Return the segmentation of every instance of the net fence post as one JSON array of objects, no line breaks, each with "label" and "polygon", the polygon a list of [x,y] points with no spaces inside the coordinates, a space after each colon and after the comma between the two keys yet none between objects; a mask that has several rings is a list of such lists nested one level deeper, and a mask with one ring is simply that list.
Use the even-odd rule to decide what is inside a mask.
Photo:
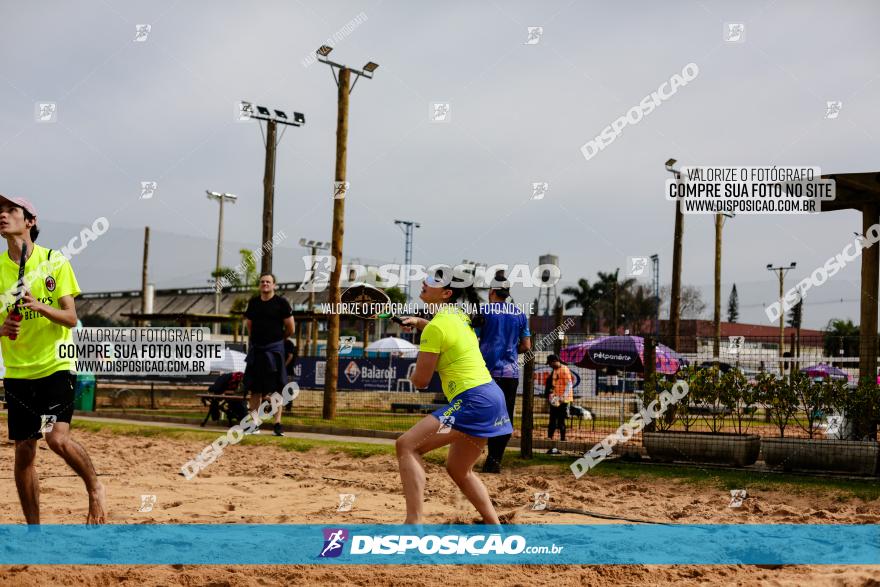
[{"label": "net fence post", "polygon": [[520,448],[522,458],[527,459],[532,458],[533,440],[533,430],[534,390],[534,352],[529,352],[526,356],[526,360],[523,366],[523,387]]}]

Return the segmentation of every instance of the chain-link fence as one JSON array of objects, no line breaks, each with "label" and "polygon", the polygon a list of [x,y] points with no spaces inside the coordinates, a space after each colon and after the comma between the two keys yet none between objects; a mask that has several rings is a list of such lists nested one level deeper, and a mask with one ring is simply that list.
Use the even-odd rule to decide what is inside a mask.
[{"label": "chain-link fence", "polygon": [[[532,436],[535,449],[556,449],[581,454],[614,437],[614,452],[658,460],[750,466],[756,462],[785,469],[818,469],[875,475],[878,461],[877,428],[878,398],[876,373],[860,379],[857,339],[851,337],[784,339],[782,351],[777,337],[680,338],[681,353],[659,344],[654,349],[655,374],[646,376],[644,340],[638,337],[608,337],[554,332],[532,334],[533,349],[527,356],[534,361],[533,378],[528,386],[521,378],[513,416],[514,447],[522,434],[522,393],[529,388],[534,395]],[[332,420],[323,419],[325,357],[299,357],[295,376],[303,391],[283,418],[286,428],[331,430],[349,434],[390,435],[404,431],[446,402],[436,377],[429,391],[417,391],[409,381],[416,358],[404,354],[367,357],[341,355],[335,416]],[[197,397],[208,386],[165,382],[100,382],[97,411],[136,417],[198,423],[207,415],[207,404]],[[556,351],[572,376],[572,401],[555,408],[547,397],[553,376],[546,358]],[[673,401],[661,401],[677,380],[687,384],[687,393]]]}]

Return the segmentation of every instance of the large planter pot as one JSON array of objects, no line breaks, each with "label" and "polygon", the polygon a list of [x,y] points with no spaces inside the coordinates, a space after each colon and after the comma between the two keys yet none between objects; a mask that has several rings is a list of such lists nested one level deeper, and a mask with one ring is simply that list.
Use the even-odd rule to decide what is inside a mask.
[{"label": "large planter pot", "polygon": [[785,470],[820,470],[848,472],[872,476],[876,472],[880,445],[875,441],[858,441],[793,438],[763,438],[762,449],[764,461],[768,466]]},{"label": "large planter pot", "polygon": [[723,464],[739,466],[747,466],[755,463],[760,452],[761,440],[758,435],[740,435],[728,433],[715,434],[711,433],[669,431],[671,432],[643,432],[643,443],[649,456],[654,460],[662,462],[682,461]]}]

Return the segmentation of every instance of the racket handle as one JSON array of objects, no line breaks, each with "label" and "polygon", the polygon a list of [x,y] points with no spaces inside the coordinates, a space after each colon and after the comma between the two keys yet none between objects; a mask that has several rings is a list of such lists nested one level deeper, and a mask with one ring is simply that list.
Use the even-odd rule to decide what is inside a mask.
[{"label": "racket handle", "polygon": [[[14,321],[19,322],[22,320],[23,316],[18,312],[16,308],[10,318]],[[14,334],[9,336],[10,341],[11,340],[16,340],[17,338],[17,334]]]},{"label": "racket handle", "polygon": [[400,317],[396,316],[392,316],[391,319],[394,322],[400,325],[404,325],[404,323],[402,319]]}]

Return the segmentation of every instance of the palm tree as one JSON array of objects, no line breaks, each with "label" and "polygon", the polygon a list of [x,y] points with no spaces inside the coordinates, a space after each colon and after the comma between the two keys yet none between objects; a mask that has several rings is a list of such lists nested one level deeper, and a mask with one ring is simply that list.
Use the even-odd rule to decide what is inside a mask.
[{"label": "palm tree", "polygon": [[624,290],[622,294],[621,305],[621,311],[626,317],[625,322],[632,334],[642,334],[641,330],[645,323],[651,321],[655,316],[655,301],[652,289],[643,284],[636,284],[634,287]]},{"label": "palm tree", "polygon": [[597,311],[595,306],[602,298],[604,292],[598,284],[591,285],[588,280],[584,278],[579,278],[577,287],[570,286],[563,289],[562,294],[573,298],[565,302],[565,309],[569,309],[577,307],[581,308],[581,329],[585,328],[588,332],[598,329]]},{"label": "palm tree", "polygon": [[855,357],[859,356],[859,340],[860,328],[850,320],[833,319],[828,322],[823,333],[825,355],[829,357],[839,355],[842,349],[844,355],[850,357]]},{"label": "palm tree", "polygon": [[630,278],[618,282],[619,268],[612,273],[597,272],[600,287],[605,291],[609,293],[611,300],[607,299],[600,305],[603,310],[603,317],[607,318],[610,314],[613,334],[617,334],[618,325],[618,321],[620,317],[620,301],[624,293],[632,287],[636,282],[635,278]]}]

